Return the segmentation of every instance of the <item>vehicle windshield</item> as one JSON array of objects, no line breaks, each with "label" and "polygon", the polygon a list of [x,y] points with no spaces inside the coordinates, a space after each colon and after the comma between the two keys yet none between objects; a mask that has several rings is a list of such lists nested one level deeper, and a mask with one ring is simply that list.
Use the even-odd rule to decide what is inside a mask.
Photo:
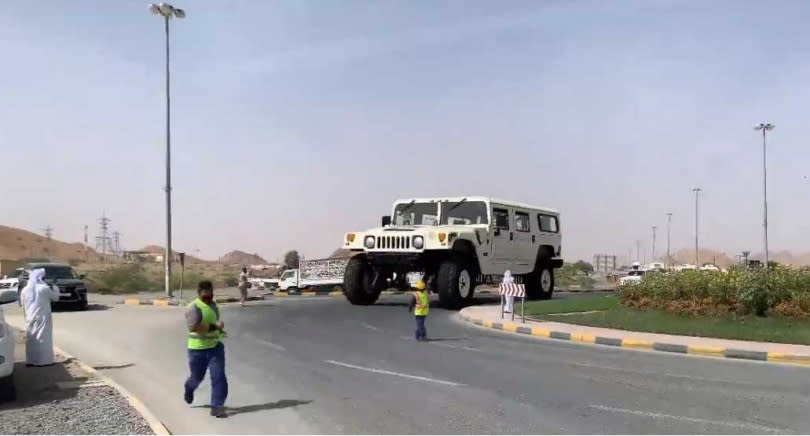
[{"label": "vehicle windshield", "polygon": [[645,271],[637,270],[633,271],[629,271],[628,273],[628,276],[640,276],[644,275]]},{"label": "vehicle windshield", "polygon": [[45,269],[45,279],[74,279],[78,278],[78,277],[72,268],[68,266],[46,266],[42,268]]},{"label": "vehicle windshield", "polygon": [[488,209],[486,203],[481,201],[465,201],[461,202],[441,202],[441,220],[440,224],[445,225],[465,225],[488,224]]},{"label": "vehicle windshield", "polygon": [[438,220],[438,203],[420,203],[412,202],[410,203],[403,203],[396,205],[393,220],[394,225],[402,226],[435,225]]}]

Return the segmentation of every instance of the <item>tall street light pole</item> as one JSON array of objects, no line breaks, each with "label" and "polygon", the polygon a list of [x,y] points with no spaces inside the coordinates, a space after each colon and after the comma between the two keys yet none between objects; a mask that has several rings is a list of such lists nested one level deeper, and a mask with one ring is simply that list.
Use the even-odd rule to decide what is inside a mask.
[{"label": "tall street light pole", "polygon": [[755,127],[755,130],[762,130],[763,146],[763,220],[764,242],[764,254],[766,271],[768,270],[769,262],[768,231],[767,191],[767,171],[766,136],[767,132],[773,130],[775,126],[770,123],[762,123]]},{"label": "tall street light pole", "polygon": [[656,243],[656,232],[657,226],[652,226],[652,248],[651,263],[655,263]]},{"label": "tall street light pole", "polygon": [[699,197],[699,193],[703,190],[698,187],[692,189],[695,194],[695,264],[696,268],[700,269],[699,260],[699,222],[698,217],[699,205],[698,201]]},{"label": "tall street light pole", "polygon": [[671,223],[672,213],[667,213],[667,250],[665,266],[667,270],[669,270],[670,264],[670,250],[671,228]]},{"label": "tall street light pole", "polygon": [[164,260],[165,266],[165,292],[167,297],[172,297],[171,283],[172,261],[172,236],[171,229],[172,225],[171,214],[171,145],[170,124],[171,118],[170,113],[170,67],[169,22],[172,17],[181,18],[185,18],[185,11],[166,3],[150,4],[148,9],[154,14],[163,17],[165,25],[166,82],[165,86],[166,92],[166,184],[165,188],[166,200],[166,243]]}]

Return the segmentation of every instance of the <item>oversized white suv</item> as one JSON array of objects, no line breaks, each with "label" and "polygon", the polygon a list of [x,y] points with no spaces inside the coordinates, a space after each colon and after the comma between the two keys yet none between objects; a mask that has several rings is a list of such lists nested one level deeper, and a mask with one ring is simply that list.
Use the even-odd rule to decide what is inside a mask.
[{"label": "oversized white suv", "polygon": [[351,303],[359,305],[373,304],[385,288],[393,287],[405,289],[407,273],[420,272],[430,282],[434,282],[441,304],[448,308],[459,308],[471,302],[477,283],[497,281],[507,269],[526,285],[527,297],[531,299],[550,299],[554,288],[554,269],[562,266],[560,219],[559,212],[549,209],[483,197],[464,197],[460,198],[424,198],[397,200],[393,207],[393,215],[382,217],[382,227],[360,232],[350,232],[345,235],[343,247],[354,252],[344,273],[344,293]]}]

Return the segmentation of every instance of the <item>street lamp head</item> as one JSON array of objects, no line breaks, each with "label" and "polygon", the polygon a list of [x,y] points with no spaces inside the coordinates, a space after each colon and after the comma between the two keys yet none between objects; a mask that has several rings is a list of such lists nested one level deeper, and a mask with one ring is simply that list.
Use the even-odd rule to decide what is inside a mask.
[{"label": "street lamp head", "polygon": [[153,14],[162,16],[165,18],[170,18],[174,17],[181,18],[185,18],[186,14],[183,9],[176,8],[171,5],[167,3],[163,3],[157,4],[151,3],[153,4],[149,4],[149,9]]},{"label": "street lamp head", "polygon": [[775,127],[776,126],[770,123],[760,123],[759,125],[755,126],[754,130],[762,130],[769,131],[774,129]]}]

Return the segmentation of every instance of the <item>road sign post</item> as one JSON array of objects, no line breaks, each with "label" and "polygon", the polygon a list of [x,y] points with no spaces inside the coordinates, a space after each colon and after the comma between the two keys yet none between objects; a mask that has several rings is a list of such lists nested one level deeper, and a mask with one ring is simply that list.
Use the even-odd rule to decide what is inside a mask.
[{"label": "road sign post", "polygon": [[[526,293],[524,284],[502,283],[499,286],[499,292],[501,300],[501,317],[504,318],[504,302],[506,296],[519,297],[521,298],[521,313],[522,323],[525,323],[525,297]],[[512,308],[512,321],[514,321],[514,308]]]}]

